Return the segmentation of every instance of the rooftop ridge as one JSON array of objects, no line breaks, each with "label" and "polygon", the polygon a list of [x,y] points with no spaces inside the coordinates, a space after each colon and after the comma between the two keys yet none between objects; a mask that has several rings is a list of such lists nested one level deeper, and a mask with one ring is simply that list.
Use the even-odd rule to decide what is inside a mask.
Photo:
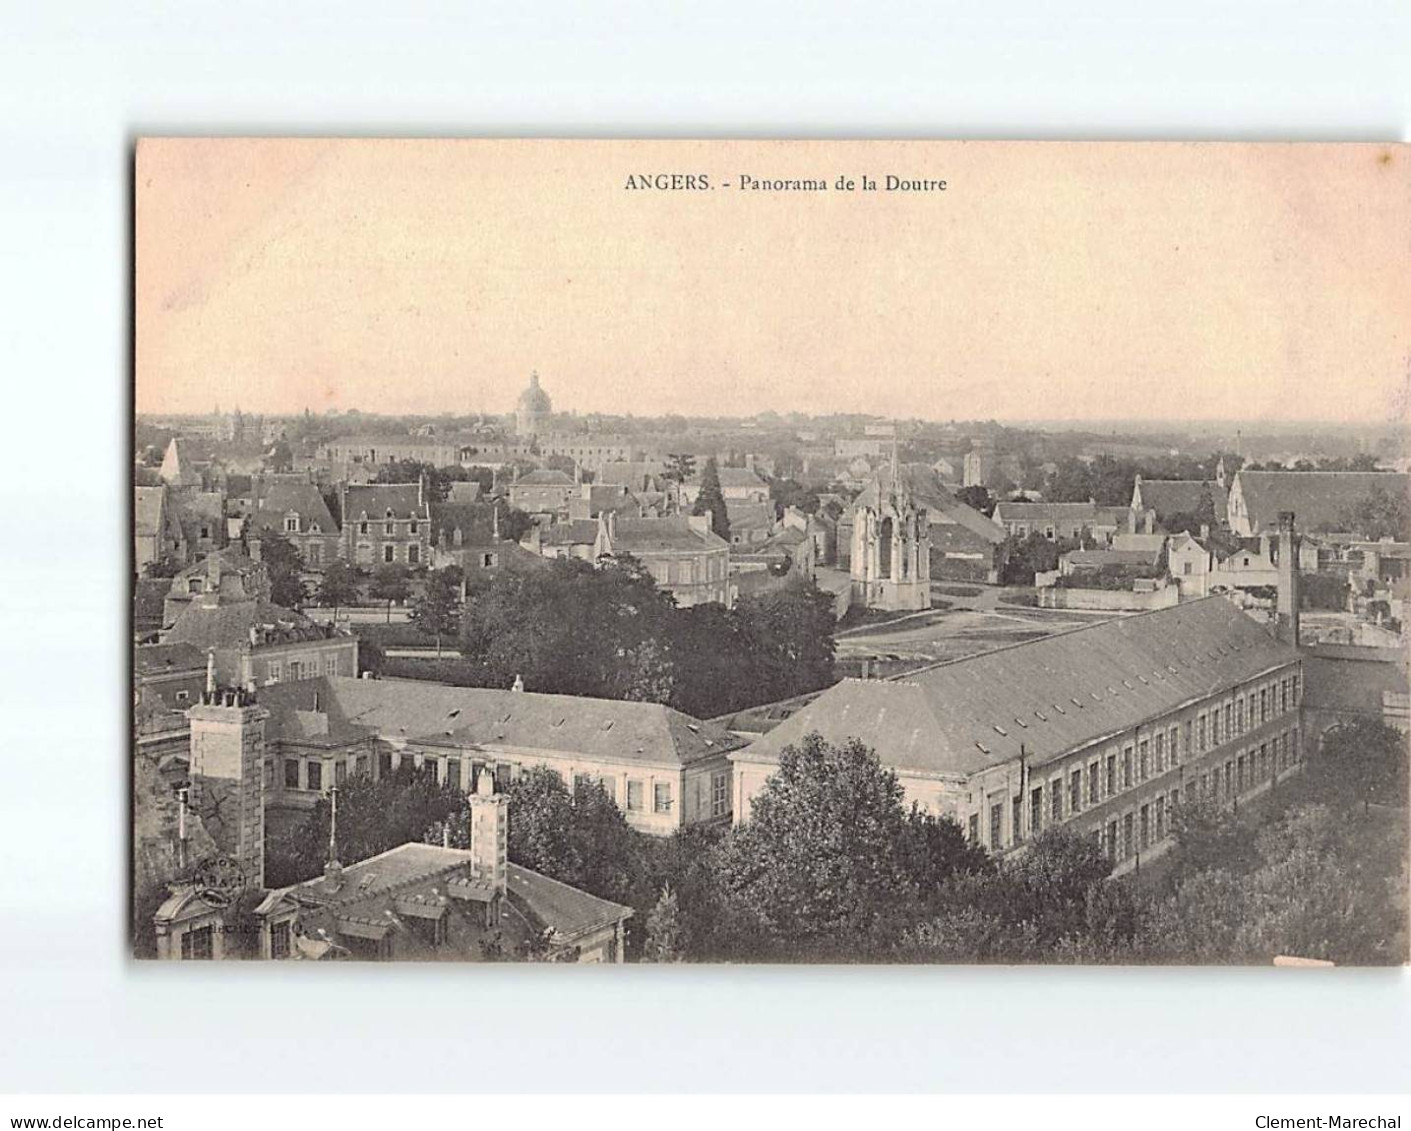
[{"label": "rooftop ridge", "polygon": [[[857,682],[902,682],[915,675],[993,656],[1019,648],[1041,645],[1047,641],[1058,639],[1120,623],[1128,623],[1184,609],[1190,609],[1215,600],[1226,600],[1223,596],[1214,594],[1164,608],[1152,609],[1091,623],[1082,624],[1036,639],[1018,641],[961,657],[935,661],[917,668],[887,676],[880,680],[870,680]],[[1235,606],[1229,605],[1232,610],[1240,612]],[[1251,619],[1249,623],[1259,626]],[[1278,643],[1272,636],[1270,641]]]}]

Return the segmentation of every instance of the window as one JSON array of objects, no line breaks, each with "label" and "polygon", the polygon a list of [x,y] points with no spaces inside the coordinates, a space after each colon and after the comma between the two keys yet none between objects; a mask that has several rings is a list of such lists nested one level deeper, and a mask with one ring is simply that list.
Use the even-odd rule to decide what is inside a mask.
[{"label": "window", "polygon": [[416,544],[409,544],[407,548],[407,559],[409,564],[418,564],[419,560],[419,553],[420,547]]},{"label": "window", "polygon": [[1168,734],[1169,740],[1170,762],[1171,766],[1174,767],[1179,764],[1179,751],[1178,747],[1179,733],[1178,728],[1173,726],[1169,730]]},{"label": "window", "polygon": [[202,592],[203,584],[201,578],[190,578],[187,584],[187,591],[191,594],[198,594]]},{"label": "window", "polygon": [[1203,752],[1207,749],[1206,732],[1206,716],[1203,714],[1197,717],[1196,726],[1196,747],[1198,752]]},{"label": "window", "polygon": [[1082,804],[1082,767],[1073,770],[1069,783],[1069,809],[1071,814],[1075,814],[1080,811]]},{"label": "window", "polygon": [[347,776],[347,765],[345,760],[341,759],[334,762],[334,780],[336,786],[341,786],[345,783]]},{"label": "window", "polygon": [[385,536],[390,537],[394,536],[395,532],[395,524],[391,522],[386,522],[384,525],[384,532]]},{"label": "window", "polygon": [[1063,816],[1062,778],[1052,779],[1049,786],[1051,819],[1054,824],[1061,823]]},{"label": "window", "polygon": [[1222,732],[1227,738],[1233,735],[1233,704],[1227,703],[1224,708],[1224,724]]},{"label": "window", "polygon": [[1002,830],[1003,808],[1002,803],[995,803],[990,806],[989,821],[989,848],[998,849],[1002,847]]},{"label": "window", "polygon": [[1239,755],[1237,759],[1237,787],[1240,793],[1245,791],[1246,763],[1245,755]]},{"label": "window", "polygon": [[457,790],[461,789],[461,759],[457,757],[448,758],[447,764],[446,777],[446,785]]},{"label": "window", "polygon": [[369,772],[370,760],[368,754],[359,754],[356,759],[356,774],[360,776],[367,776]]},{"label": "window", "polygon": [[1268,718],[1268,688],[1259,690],[1259,720],[1261,724]]},{"label": "window", "polygon": [[968,821],[968,840],[973,845],[979,843],[979,818],[978,814],[970,814]]},{"label": "window", "polygon": [[1151,822],[1150,804],[1143,804],[1140,809],[1140,833],[1139,846],[1141,850],[1145,850],[1150,844]]},{"label": "window", "polygon": [[1236,733],[1242,733],[1246,730],[1245,707],[1245,698],[1242,696],[1236,700],[1236,712],[1235,716],[1236,724]]},{"label": "window", "polygon": [[1032,788],[1030,807],[1030,832],[1036,836],[1042,828],[1042,786]]},{"label": "window", "polygon": [[1224,768],[1224,791],[1227,798],[1232,797],[1234,793],[1234,765],[1233,761],[1226,761]]},{"label": "window", "polygon": [[370,524],[365,520],[358,523],[358,533],[361,535],[367,535],[370,530]]},{"label": "window", "polygon": [[187,690],[180,690],[176,692],[175,698],[178,703],[184,703],[190,700],[190,692]]},{"label": "window", "polygon": [[1133,751],[1131,747],[1128,747],[1123,750],[1122,775],[1122,789],[1130,789],[1133,785]]},{"label": "window", "polygon": [[267,665],[267,682],[272,683],[279,683],[282,677],[282,664],[278,661],[269,661]]},{"label": "window", "polygon": [[271,958],[276,959],[288,958],[291,950],[291,921],[283,921],[271,924]]},{"label": "window", "polygon": [[1155,735],[1154,745],[1155,772],[1158,774],[1164,773],[1165,769],[1166,758],[1165,753],[1165,741],[1166,737],[1164,732],[1159,732]]},{"label": "window", "polygon": [[303,666],[301,661],[292,659],[289,663],[289,679],[292,681],[297,681],[303,678]]},{"label": "window", "polygon": [[711,814],[714,818],[730,814],[730,792],[731,776],[729,772],[716,773],[712,778]]},{"label": "window", "polygon": [[323,664],[323,674],[326,676],[335,676],[337,673],[337,662],[338,658],[336,654],[329,654],[324,657]]},{"label": "window", "polygon": [[409,525],[409,533],[416,536],[419,532],[419,526],[416,521],[412,521]]},{"label": "window", "polygon": [[655,813],[670,813],[672,800],[670,783],[655,783],[653,793],[653,808]]},{"label": "window", "polygon": [[307,787],[309,790],[320,791],[322,788],[322,763],[310,759],[307,763]]},{"label": "window", "polygon": [[395,561],[395,546],[389,544],[383,547],[383,555],[385,563],[391,563]]},{"label": "window", "polygon": [[1093,761],[1088,767],[1088,800],[1090,805],[1097,805],[1099,798],[1099,765],[1098,761]]},{"label": "window", "polygon": [[1131,856],[1134,850],[1134,814],[1129,812],[1124,815],[1122,823],[1122,850],[1121,854],[1123,858]]},{"label": "window", "polygon": [[627,807],[629,811],[641,811],[643,807],[643,782],[636,780],[629,780],[627,784]]},{"label": "window", "polygon": [[392,755],[390,751],[383,750],[378,752],[378,772],[379,778],[389,777],[392,773]]},{"label": "window", "polygon": [[181,935],[181,959],[186,960],[209,960],[213,958],[213,942],[214,932],[212,926],[209,925],[187,931]]},{"label": "window", "polygon": [[480,556],[480,562],[481,568],[489,569],[495,567],[495,554],[491,553],[482,553]]},{"label": "window", "polygon": [[1111,797],[1116,791],[1116,755],[1108,755],[1106,762],[1106,796]]},{"label": "window", "polygon": [[1139,744],[1138,769],[1139,767],[1139,781],[1146,781],[1150,775],[1150,761],[1149,740],[1143,739]]},{"label": "window", "polygon": [[286,758],[283,761],[283,778],[285,788],[299,789],[299,764],[296,759]]},{"label": "window", "polygon": [[287,515],[284,521],[284,530],[288,533],[297,533],[299,529],[299,521],[297,515]]},{"label": "window", "polygon": [[1118,844],[1118,826],[1115,819],[1107,823],[1105,831],[1105,849],[1108,858],[1116,860]]},{"label": "window", "polygon": [[1022,797],[1016,795],[1012,800],[1011,829],[1013,842],[1017,844],[1023,842],[1022,824],[1023,806]]}]

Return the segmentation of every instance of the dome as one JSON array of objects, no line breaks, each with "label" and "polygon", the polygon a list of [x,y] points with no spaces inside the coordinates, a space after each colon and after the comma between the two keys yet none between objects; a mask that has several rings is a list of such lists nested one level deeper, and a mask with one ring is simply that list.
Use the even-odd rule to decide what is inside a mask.
[{"label": "dome", "polygon": [[526,390],[520,395],[518,402],[518,410],[522,413],[529,413],[543,415],[549,415],[552,411],[552,402],[540,385],[538,376],[536,372],[531,375],[530,384]]}]

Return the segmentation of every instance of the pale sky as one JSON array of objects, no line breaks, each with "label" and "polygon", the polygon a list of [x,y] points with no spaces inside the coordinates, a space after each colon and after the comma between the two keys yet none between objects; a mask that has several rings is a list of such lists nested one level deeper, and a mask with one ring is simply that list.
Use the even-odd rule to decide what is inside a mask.
[{"label": "pale sky", "polygon": [[[1204,419],[1390,421],[1405,409],[1411,370],[1411,146],[830,142],[610,142],[213,140],[143,140],[136,161],[136,407],[139,412],[251,411],[508,412],[535,368],[558,411],[741,416],[761,411],[852,412],[935,419]],[[710,192],[627,191],[629,173],[708,173]],[[829,193],[741,192],[739,177],[827,179]],[[880,192],[887,174],[946,180],[945,192]],[[859,192],[830,191],[840,174],[859,181]],[[860,192],[862,174],[879,181],[879,192]]]}]

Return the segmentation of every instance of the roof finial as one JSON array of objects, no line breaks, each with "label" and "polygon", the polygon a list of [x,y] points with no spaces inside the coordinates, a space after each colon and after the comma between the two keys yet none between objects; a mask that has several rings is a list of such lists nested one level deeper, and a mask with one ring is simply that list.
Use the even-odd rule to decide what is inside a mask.
[{"label": "roof finial", "polygon": [[330,790],[330,827],[328,857],[329,865],[338,865],[338,858],[336,832],[337,812],[337,796],[339,791],[337,786],[332,786]]},{"label": "roof finial", "polygon": [[205,688],[207,695],[213,697],[216,690],[215,656],[214,649],[210,648],[207,653],[206,683]]}]

